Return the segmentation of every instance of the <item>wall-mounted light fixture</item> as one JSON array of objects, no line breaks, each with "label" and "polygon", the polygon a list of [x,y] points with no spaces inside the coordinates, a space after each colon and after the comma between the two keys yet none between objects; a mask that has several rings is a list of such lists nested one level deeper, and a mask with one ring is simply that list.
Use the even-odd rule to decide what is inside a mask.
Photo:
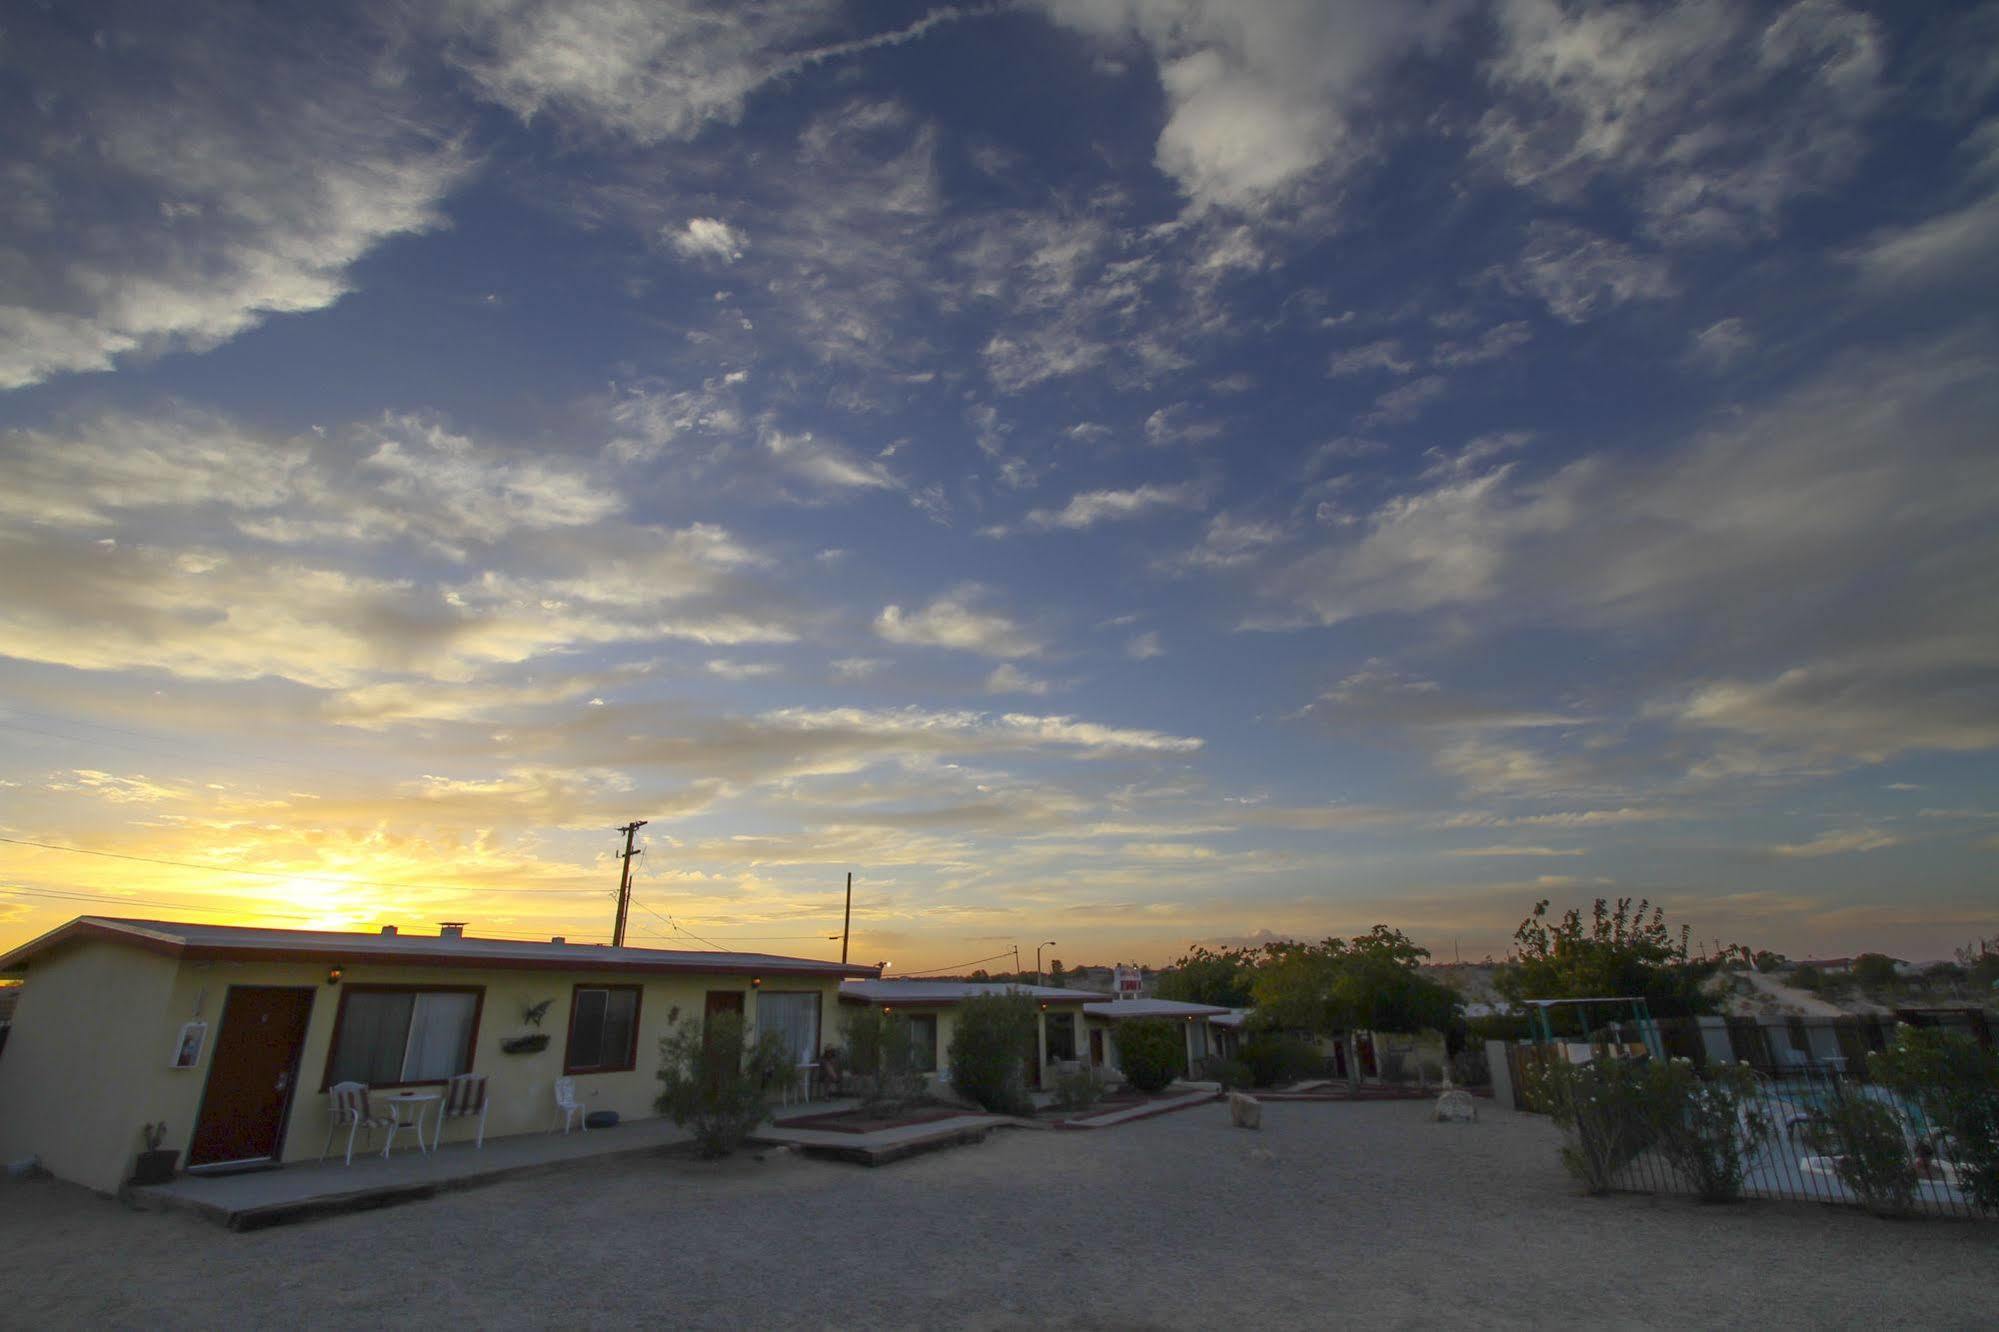
[{"label": "wall-mounted light fixture", "polygon": [[762,982],[760,977],[752,977],[750,981],[752,988],[760,988]]},{"label": "wall-mounted light fixture", "polygon": [[337,965],[329,967],[326,980],[327,985],[338,985],[343,977],[343,969]]}]

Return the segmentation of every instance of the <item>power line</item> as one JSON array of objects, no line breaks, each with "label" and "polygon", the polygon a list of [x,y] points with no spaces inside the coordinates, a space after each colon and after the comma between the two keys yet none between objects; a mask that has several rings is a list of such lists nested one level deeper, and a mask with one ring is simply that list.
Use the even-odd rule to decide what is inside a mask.
[{"label": "power line", "polygon": [[598,895],[599,890],[482,887],[476,888],[464,887],[448,888],[422,884],[263,871],[179,861],[133,854],[58,845],[27,839],[0,836],[0,842],[53,851],[167,866],[213,873],[233,874],[282,881],[300,881],[351,887],[358,886],[432,891],[465,894],[520,893],[540,895]]},{"label": "power line", "polygon": [[1002,953],[936,968],[918,971],[910,971],[899,973],[903,978],[935,974],[940,972],[953,971],[963,967],[1012,956],[1012,949]]},{"label": "power line", "polygon": [[642,901],[634,900],[640,907],[676,931],[684,933],[718,951],[725,952],[729,950],[682,927],[668,915],[663,915]]},{"label": "power line", "polygon": [[244,910],[233,908],[161,901],[156,899],[121,897],[63,891],[26,888],[9,885],[0,885],[0,892],[11,894],[73,901],[110,903],[122,906],[229,914],[262,916],[276,919],[309,920],[315,917],[300,913],[276,912],[259,909]]}]

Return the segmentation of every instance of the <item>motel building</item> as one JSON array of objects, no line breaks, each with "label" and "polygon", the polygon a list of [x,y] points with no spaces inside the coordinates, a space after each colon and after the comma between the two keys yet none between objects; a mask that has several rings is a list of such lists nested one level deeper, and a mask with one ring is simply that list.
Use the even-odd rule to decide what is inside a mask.
[{"label": "motel building", "polygon": [[[334,1131],[331,1090],[336,1083],[366,1083],[373,1098],[410,1092],[404,1111],[432,1112],[421,1133],[426,1142],[555,1131],[570,1122],[555,1093],[561,1079],[580,1113],[614,1111],[626,1121],[655,1116],[657,1044],[667,1033],[721,1011],[741,1013],[752,1033],[778,1032],[809,1072],[834,1030],[842,979],[872,983],[878,968],[762,954],[679,951],[471,937],[451,923],[429,936],[260,929],[86,916],[0,956],[0,977],[23,979],[9,1039],[0,1054],[0,1163],[34,1159],[54,1176],[113,1192],[131,1175],[145,1125],[165,1123],[161,1149],[177,1151],[180,1169],[214,1171],[318,1160],[331,1136],[337,1161],[348,1133]],[[451,1078],[483,1074],[484,1115],[443,1116],[441,1095]]]},{"label": "motel building", "polygon": [[1085,1006],[1104,997],[1098,992],[1004,982],[874,979],[845,982],[840,988],[840,1001],[847,1005],[882,1009],[904,1015],[910,1022],[915,1067],[935,1083],[950,1083],[948,1057],[958,1005],[983,995],[1018,994],[1034,1000],[1040,1012],[1034,1049],[1023,1049],[1022,1056],[1028,1087],[1039,1090],[1049,1086],[1059,1066],[1081,1062],[1085,1048],[1082,1015]]}]

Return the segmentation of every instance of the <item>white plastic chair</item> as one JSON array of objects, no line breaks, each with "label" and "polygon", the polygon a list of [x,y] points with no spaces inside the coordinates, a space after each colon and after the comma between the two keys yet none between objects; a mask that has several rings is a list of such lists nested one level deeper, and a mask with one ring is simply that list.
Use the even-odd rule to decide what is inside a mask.
[{"label": "white plastic chair", "polygon": [[433,1148],[445,1119],[477,1117],[478,1122],[475,1149],[482,1149],[488,1101],[486,1075],[467,1073],[448,1078],[439,1111],[439,1119],[433,1131],[434,1135]]},{"label": "white plastic chair", "polygon": [[580,1125],[581,1131],[588,1133],[586,1108],[576,1099],[574,1080],[568,1077],[555,1079],[553,1086],[556,1106],[564,1115],[562,1131],[566,1136],[573,1124]]},{"label": "white plastic chair", "polygon": [[351,1166],[355,1138],[361,1129],[387,1128],[389,1132],[384,1156],[392,1145],[398,1122],[394,1115],[377,1112],[370,1101],[368,1085],[352,1081],[335,1084],[329,1089],[330,1128],[319,1160],[324,1161],[337,1128],[344,1125],[349,1128],[344,1164]]}]

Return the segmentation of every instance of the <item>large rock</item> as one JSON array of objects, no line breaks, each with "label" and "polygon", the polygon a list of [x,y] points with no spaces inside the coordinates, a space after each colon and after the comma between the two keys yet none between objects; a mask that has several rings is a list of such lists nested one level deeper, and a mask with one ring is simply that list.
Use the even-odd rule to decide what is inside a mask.
[{"label": "large rock", "polygon": [[1470,1094],[1462,1090],[1451,1090],[1440,1095],[1436,1103],[1434,1115],[1436,1122],[1451,1122],[1468,1123],[1477,1121],[1477,1107]]},{"label": "large rock", "polygon": [[1261,1104],[1253,1098],[1240,1092],[1231,1092],[1227,1098],[1232,1122],[1235,1127],[1259,1130],[1261,1125]]}]

